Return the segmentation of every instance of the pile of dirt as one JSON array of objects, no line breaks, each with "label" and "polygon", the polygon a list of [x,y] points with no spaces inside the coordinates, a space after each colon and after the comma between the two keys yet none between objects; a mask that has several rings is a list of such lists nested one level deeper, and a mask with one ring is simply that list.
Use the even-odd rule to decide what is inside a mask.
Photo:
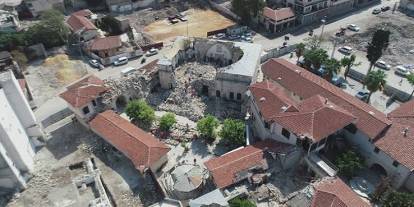
[{"label": "pile of dirt", "polygon": [[389,18],[388,21],[376,24],[369,28],[368,28],[366,32],[361,33],[357,33],[351,36],[345,40],[347,44],[356,49],[362,51],[367,51],[368,44],[371,40],[373,35],[376,30],[382,28],[391,31],[390,40],[389,46],[384,53],[382,59],[391,64],[391,65],[410,64],[414,63],[414,54],[410,54],[410,51],[414,50],[414,27],[412,22],[408,22],[397,20],[398,19]]}]

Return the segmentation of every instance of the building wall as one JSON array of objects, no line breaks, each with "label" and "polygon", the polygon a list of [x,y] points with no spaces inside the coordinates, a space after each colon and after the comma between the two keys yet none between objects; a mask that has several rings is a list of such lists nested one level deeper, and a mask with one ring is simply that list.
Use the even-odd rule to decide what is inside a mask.
[{"label": "building wall", "polygon": [[85,41],[91,40],[92,39],[96,37],[97,35],[98,37],[98,31],[96,30],[88,30],[84,32],[81,35],[82,39]]},{"label": "building wall", "polygon": [[412,192],[414,192],[414,173],[412,172],[411,171],[405,183],[404,187],[411,191]]},{"label": "building wall", "polygon": [[18,169],[22,171],[29,171],[33,170],[34,164],[33,158],[34,156],[34,151],[27,135],[24,127],[16,115],[15,112],[11,106],[11,104],[6,96],[4,89],[0,89],[0,141],[4,147],[7,153]]},{"label": "building wall", "polygon": [[156,172],[168,161],[168,157],[166,153],[164,156],[163,156],[156,162],[151,166],[150,165],[151,170],[155,173]]},{"label": "building wall", "polygon": [[332,17],[344,14],[351,11],[354,7],[354,1],[352,0],[341,0],[335,1],[335,2],[331,0],[331,4],[329,8],[329,10],[328,17]]},{"label": "building wall", "polygon": [[386,170],[387,174],[392,180],[392,184],[396,189],[403,185],[405,181],[408,177],[411,171],[400,163],[397,167],[393,166],[394,159],[393,159],[388,155],[380,150],[378,153],[374,153],[375,145],[369,141],[368,137],[359,130],[354,134],[351,133],[344,129],[346,139],[356,146],[362,156],[364,156],[367,165],[370,167],[374,164],[378,164],[382,166]]},{"label": "building wall", "polygon": [[17,188],[21,189],[26,187],[26,181],[20,171],[16,167],[14,163],[8,155],[4,147],[0,141],[0,187],[3,188],[14,190]]},{"label": "building wall", "polygon": [[[248,88],[249,84],[249,83],[234,81],[223,79],[218,78],[217,80],[216,78],[215,90],[211,90],[209,89],[210,96],[216,96],[216,91],[219,90],[220,92],[220,97],[225,99],[230,100],[240,101],[245,100],[245,94]],[[230,93],[234,93],[233,100],[231,97]],[[239,94],[241,99],[236,99],[238,98],[238,94]]]}]

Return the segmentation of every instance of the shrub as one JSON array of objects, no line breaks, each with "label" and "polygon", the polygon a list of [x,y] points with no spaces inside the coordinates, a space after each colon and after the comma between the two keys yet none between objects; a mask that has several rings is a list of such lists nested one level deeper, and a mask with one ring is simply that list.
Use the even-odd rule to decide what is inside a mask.
[{"label": "shrub", "polygon": [[140,100],[134,100],[128,103],[125,111],[126,111],[127,116],[134,122],[136,122],[145,128],[149,128],[152,124],[155,119],[155,113],[153,109],[143,100],[142,99]]},{"label": "shrub", "polygon": [[215,131],[219,124],[219,122],[214,116],[208,115],[207,116],[201,119],[197,122],[197,124],[196,128],[198,132],[203,138],[210,139],[215,139],[216,136]]},{"label": "shrub", "polygon": [[245,145],[245,125],[242,121],[233,119],[227,119],[223,121],[223,126],[219,134],[225,141],[234,147],[238,147],[244,145]]},{"label": "shrub", "polygon": [[356,152],[349,150],[339,155],[335,161],[336,166],[339,168],[339,172],[340,174],[349,178],[353,176],[357,170],[362,168],[363,164],[363,160],[360,157]]},{"label": "shrub", "polygon": [[169,131],[171,128],[176,122],[175,114],[171,113],[165,113],[160,119],[160,121],[159,125],[160,129],[164,131]]}]

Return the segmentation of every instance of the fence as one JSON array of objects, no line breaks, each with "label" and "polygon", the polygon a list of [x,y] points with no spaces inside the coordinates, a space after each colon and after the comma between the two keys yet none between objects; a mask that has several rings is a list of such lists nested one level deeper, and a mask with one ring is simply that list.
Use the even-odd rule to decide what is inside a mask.
[{"label": "fence", "polygon": [[282,48],[277,48],[271,49],[265,52],[267,53],[263,55],[261,57],[261,63],[263,63],[267,61],[269,59],[279,57],[294,51],[296,47],[296,44],[292,45],[290,45],[286,47]]}]

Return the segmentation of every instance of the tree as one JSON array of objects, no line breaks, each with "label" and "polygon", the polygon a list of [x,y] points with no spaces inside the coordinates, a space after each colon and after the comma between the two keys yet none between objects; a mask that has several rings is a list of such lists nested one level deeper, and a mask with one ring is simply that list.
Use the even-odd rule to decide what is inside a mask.
[{"label": "tree", "polygon": [[349,178],[353,176],[356,170],[361,169],[363,165],[363,161],[358,154],[353,151],[349,150],[339,155],[338,156],[335,161],[336,166],[339,168],[339,173]]},{"label": "tree", "polygon": [[402,207],[413,207],[414,205],[414,194],[412,193],[403,192],[391,191],[386,197],[382,203],[382,206],[385,207],[397,207],[395,206]]},{"label": "tree", "polygon": [[[406,78],[407,80],[411,85],[412,86],[414,86],[414,74],[412,73],[410,73]],[[414,88],[410,95],[410,98],[408,99],[411,99],[414,93]]]},{"label": "tree", "polygon": [[141,127],[148,128],[150,127],[155,119],[155,113],[153,109],[142,99],[140,100],[134,100],[128,103],[125,111],[127,115],[132,121],[138,123]]},{"label": "tree", "polygon": [[382,55],[383,51],[388,47],[389,43],[389,41],[390,31],[380,29],[375,32],[371,41],[368,45],[367,52],[367,59],[369,60],[370,64],[367,75],[370,72],[373,66],[379,59]]},{"label": "tree", "polygon": [[175,114],[171,113],[165,113],[160,119],[160,121],[159,126],[161,130],[165,131],[169,131],[170,129],[176,122]]},{"label": "tree", "polygon": [[304,54],[305,67],[307,67],[307,69],[312,69],[312,65],[315,70],[319,69],[320,68],[322,63],[326,60],[327,60],[329,56],[328,57],[327,51],[323,50],[325,49],[318,48],[317,49],[313,49],[307,50]]},{"label": "tree", "polygon": [[117,19],[114,17],[110,15],[106,15],[108,16],[103,17],[98,24],[98,27],[103,30],[107,32],[111,35],[119,35],[123,33],[123,32],[120,27],[120,24],[119,24]]},{"label": "tree", "polygon": [[40,22],[34,25],[28,29],[27,34],[27,40],[32,44],[43,43],[46,48],[48,48],[63,45],[67,40],[69,31],[64,22],[64,17],[62,13],[57,10],[52,9],[46,11],[42,13]]},{"label": "tree", "polygon": [[296,45],[295,53],[297,57],[297,62],[299,62],[301,55],[302,57],[305,51],[305,44],[303,43],[298,43],[300,44]]},{"label": "tree", "polygon": [[249,24],[252,18],[252,17],[256,17],[260,11],[262,11],[265,5],[265,4],[264,0],[232,0],[231,3],[233,12],[241,18],[241,23],[244,24]]},{"label": "tree", "polygon": [[329,81],[331,81],[334,75],[339,73],[341,65],[339,61],[333,58],[332,58],[324,61],[323,64],[325,65],[325,69],[327,73],[326,75],[326,79]]},{"label": "tree", "polygon": [[232,199],[229,202],[229,206],[232,207],[256,207],[256,205],[254,203],[247,199],[242,199],[237,197]]},{"label": "tree", "polygon": [[306,48],[310,48],[308,49],[313,50],[320,48],[321,38],[318,36],[313,36],[305,38],[305,44]]},{"label": "tree", "polygon": [[216,136],[215,131],[218,126],[219,126],[219,122],[215,117],[211,115],[207,115],[207,116],[201,119],[197,122],[197,124],[196,128],[198,132],[203,138],[210,139],[215,139]]},{"label": "tree", "polygon": [[341,66],[345,67],[344,76],[345,80],[346,80],[350,70],[353,66],[357,66],[361,64],[361,62],[357,63],[355,63],[356,58],[357,57],[353,54],[349,57],[344,56],[341,60],[341,62],[340,60]]},{"label": "tree", "polygon": [[386,83],[386,75],[383,70],[379,70],[375,71],[370,71],[366,77],[364,82],[367,87],[368,90],[370,91],[367,99],[367,103],[369,103],[371,95],[375,92],[384,88]]},{"label": "tree", "polygon": [[28,61],[28,60],[25,54],[17,50],[13,50],[11,51],[11,55],[12,55],[14,60],[18,63],[19,67],[24,70],[26,68]]},{"label": "tree", "polygon": [[242,121],[233,119],[225,119],[221,130],[219,133],[220,137],[222,138],[233,147],[237,147],[245,145],[245,134],[244,136],[245,130],[245,125]]}]

